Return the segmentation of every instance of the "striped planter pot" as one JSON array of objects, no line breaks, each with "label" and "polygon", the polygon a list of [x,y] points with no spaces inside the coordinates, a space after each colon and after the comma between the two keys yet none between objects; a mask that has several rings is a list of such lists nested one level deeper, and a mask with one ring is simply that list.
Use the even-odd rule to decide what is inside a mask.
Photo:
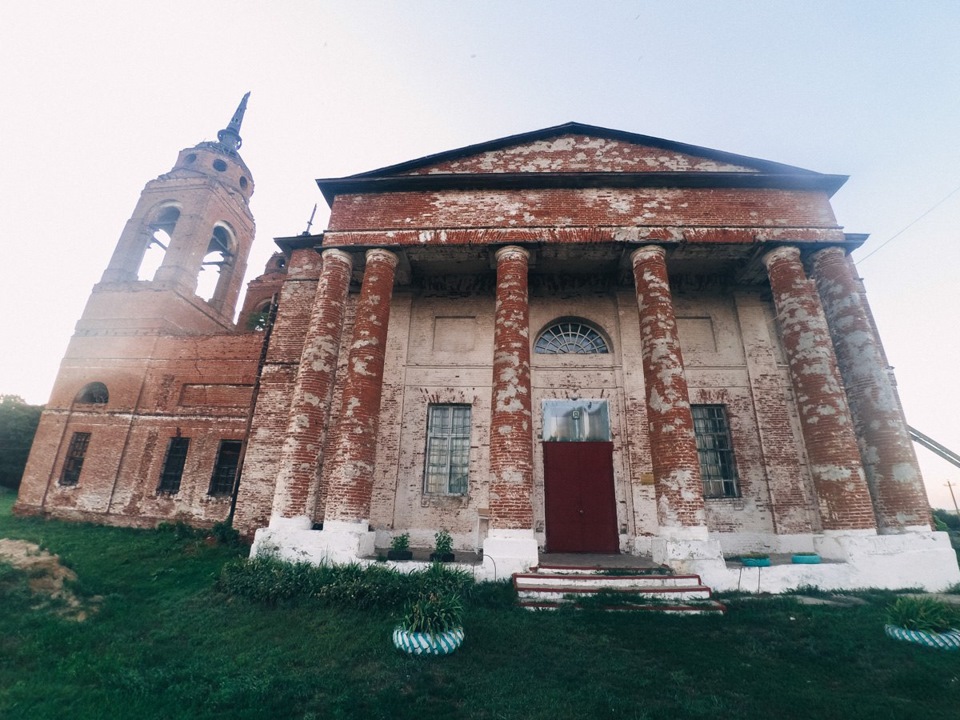
[{"label": "striped planter pot", "polygon": [[408,632],[397,626],[393,632],[393,642],[396,648],[412,655],[445,655],[453,653],[461,644],[464,638],[463,628],[458,628],[439,634]]},{"label": "striped planter pot", "polygon": [[942,633],[908,630],[898,626],[887,624],[885,628],[885,633],[892,638],[920,644],[928,647],[949,650],[960,650],[960,630],[952,630]]}]

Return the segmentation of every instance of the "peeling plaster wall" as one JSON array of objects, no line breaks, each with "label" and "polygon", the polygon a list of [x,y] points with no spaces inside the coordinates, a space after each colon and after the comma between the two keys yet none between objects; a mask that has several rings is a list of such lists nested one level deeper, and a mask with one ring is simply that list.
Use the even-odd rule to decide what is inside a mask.
[{"label": "peeling plaster wall", "polygon": [[572,134],[498,149],[418,169],[408,174],[560,172],[673,172],[686,171],[709,172],[757,172],[751,168],[690,155],[685,153],[604,138]]},{"label": "peeling plaster wall", "polygon": [[[824,192],[765,189],[737,189],[589,188],[581,189],[471,190],[450,190],[431,192],[398,192],[373,195],[337,195],[333,208],[329,230],[338,234],[325,237],[326,244],[348,244],[372,242],[365,234],[388,232],[387,239],[400,244],[486,242],[504,242],[497,237],[499,228],[539,228],[541,234],[562,241],[563,235],[554,236],[553,228],[560,230],[579,227],[605,229],[611,240],[624,228],[646,227],[669,228],[757,228],[767,231],[790,228],[789,239],[819,239],[824,236],[842,240],[829,200]],[[488,228],[484,240],[468,236],[458,237],[454,231],[459,228]],[[422,232],[428,228],[444,228],[445,233],[437,237]],[[520,239],[513,233],[505,238]],[[740,242],[752,240],[747,234]]]},{"label": "peeling plaster wall", "polygon": [[[371,519],[379,546],[386,546],[393,535],[408,531],[415,546],[431,546],[436,529],[449,529],[459,549],[473,549],[483,541],[489,498],[489,438],[493,343],[493,296],[431,297],[396,292],[390,320]],[[692,403],[721,403],[727,407],[741,487],[741,498],[705,501],[709,531],[731,538],[742,534],[748,544],[770,535],[810,532],[816,515],[780,340],[770,332],[773,306],[757,294],[728,288],[681,292],[674,298]],[[645,552],[658,527],[640,362],[640,337],[635,296],[629,287],[616,291],[561,298],[535,296],[530,299],[531,344],[541,330],[560,317],[580,317],[598,326],[611,341],[610,355],[531,355],[534,458],[534,530],[541,546],[545,540],[543,454],[541,441],[543,400],[573,397],[607,399],[614,447],[614,480],[622,552]],[[465,497],[424,494],[427,407],[432,403],[468,404],[472,409],[469,489]],[[710,327],[709,343],[701,331]]]}]

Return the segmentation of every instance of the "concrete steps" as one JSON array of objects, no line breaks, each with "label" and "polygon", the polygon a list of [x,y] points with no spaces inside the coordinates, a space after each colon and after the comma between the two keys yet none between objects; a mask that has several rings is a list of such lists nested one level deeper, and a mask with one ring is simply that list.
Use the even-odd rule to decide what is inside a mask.
[{"label": "concrete steps", "polygon": [[526,573],[513,574],[513,582],[521,607],[533,610],[555,609],[566,606],[581,608],[588,606],[611,611],[652,611],[689,614],[722,613],[726,611],[726,607],[711,598],[711,590],[695,575],[673,575],[658,569],[640,568],[610,568],[542,565]]}]

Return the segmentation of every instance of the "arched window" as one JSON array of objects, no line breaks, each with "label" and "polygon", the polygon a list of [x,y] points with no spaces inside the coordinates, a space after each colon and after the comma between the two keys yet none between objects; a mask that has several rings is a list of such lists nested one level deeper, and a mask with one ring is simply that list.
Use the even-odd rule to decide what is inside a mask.
[{"label": "arched window", "polygon": [[76,403],[91,404],[106,404],[109,399],[109,393],[106,385],[101,382],[91,382],[84,386],[77,395],[75,401]]},{"label": "arched window", "polygon": [[233,239],[229,230],[221,224],[214,227],[202,265],[197,287],[197,295],[208,301],[214,298],[225,266],[232,264],[234,258]]},{"label": "arched window", "polygon": [[180,210],[174,206],[166,206],[159,213],[155,221],[149,225],[151,235],[138,271],[138,279],[142,281],[152,281],[157,270],[161,265],[171,240],[175,226],[180,216]]},{"label": "arched window", "polygon": [[562,319],[547,327],[536,340],[535,349],[536,354],[607,354],[609,350],[606,342],[599,331],[584,321],[576,319]]}]

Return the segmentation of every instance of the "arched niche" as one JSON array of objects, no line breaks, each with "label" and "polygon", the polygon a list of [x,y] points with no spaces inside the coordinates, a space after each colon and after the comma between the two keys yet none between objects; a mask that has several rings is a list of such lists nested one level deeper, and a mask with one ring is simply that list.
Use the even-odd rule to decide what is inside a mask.
[{"label": "arched niche", "polygon": [[104,383],[96,381],[87,384],[82,387],[75,398],[75,403],[80,404],[107,405],[109,399],[109,392],[107,387]]}]

